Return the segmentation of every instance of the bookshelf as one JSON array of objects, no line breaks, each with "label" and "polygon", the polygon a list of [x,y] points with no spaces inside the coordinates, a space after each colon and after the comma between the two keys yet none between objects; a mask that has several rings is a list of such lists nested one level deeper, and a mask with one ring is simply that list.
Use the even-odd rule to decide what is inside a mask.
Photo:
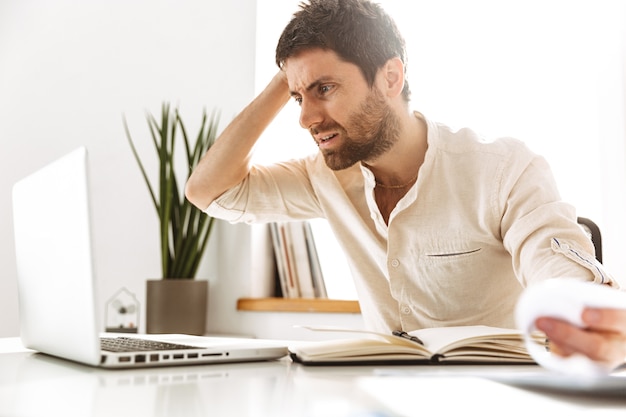
[{"label": "bookshelf", "polygon": [[266,298],[241,298],[237,300],[237,311],[244,311],[271,312],[299,312],[308,313],[312,312],[319,313],[347,313],[360,314],[360,309],[358,301],[354,300],[319,299],[313,298],[287,298],[270,297]]},{"label": "bookshelf", "polygon": [[[273,294],[281,294],[285,297],[271,296],[264,286],[263,291],[268,297],[251,297],[237,299],[237,311],[266,312],[340,313],[361,314],[359,305],[349,288],[337,287],[336,283],[347,280],[352,285],[349,267],[344,255],[326,221],[321,219],[303,221],[277,222],[257,226],[253,230],[252,270],[261,283],[273,282],[272,287],[277,289]],[[327,279],[334,284],[333,298],[329,298],[325,283]],[[326,242],[321,249],[316,246],[315,241],[322,241]]]}]

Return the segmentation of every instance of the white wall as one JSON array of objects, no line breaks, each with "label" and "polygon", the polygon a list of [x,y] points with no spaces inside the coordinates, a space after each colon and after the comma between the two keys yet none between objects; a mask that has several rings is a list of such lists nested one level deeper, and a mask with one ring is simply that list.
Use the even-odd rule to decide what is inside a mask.
[{"label": "white wall", "polygon": [[[90,154],[96,270],[100,285],[102,303],[123,285],[143,300],[145,278],[160,277],[157,226],[155,212],[124,135],[122,119],[124,113],[145,158],[153,155],[144,116],[146,111],[159,112],[163,99],[179,104],[188,129],[195,130],[204,107],[222,109],[222,126],[252,98],[254,85],[255,0],[217,1],[193,0],[89,0],[2,0],[0,6],[0,192],[0,336],[18,335],[18,312],[12,228],[11,187],[15,181],[48,162],[80,145],[86,145]],[[45,210],[46,202],[42,200],[40,209]]]}]

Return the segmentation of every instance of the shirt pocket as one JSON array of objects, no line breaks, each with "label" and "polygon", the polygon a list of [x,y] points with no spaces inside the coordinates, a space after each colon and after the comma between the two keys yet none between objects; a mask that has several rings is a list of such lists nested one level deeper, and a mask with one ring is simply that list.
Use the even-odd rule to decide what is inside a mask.
[{"label": "shirt pocket", "polygon": [[435,252],[424,255],[432,260],[442,260],[440,261],[450,260],[454,261],[477,254],[483,249],[479,247],[471,249],[460,249],[449,251],[439,252]]},{"label": "shirt pocket", "polygon": [[486,280],[489,275],[486,270],[487,256],[487,251],[484,244],[469,240],[446,240],[439,243],[432,244],[420,254],[418,261],[418,273],[413,283],[414,289],[405,288],[407,298],[414,307],[436,322],[461,322],[467,317],[477,316],[482,308],[481,304],[475,301],[483,296],[486,285]]},{"label": "shirt pocket", "polygon": [[428,249],[424,251],[420,257],[420,268],[423,272],[422,276],[426,285],[437,287],[439,289],[446,289],[453,290],[454,292],[466,290],[463,284],[468,280],[472,281],[476,275],[483,276],[485,275],[479,271],[484,271],[486,261],[483,256],[485,252],[483,245],[477,242],[456,240],[458,241],[452,241],[447,240],[438,245],[431,245]]}]

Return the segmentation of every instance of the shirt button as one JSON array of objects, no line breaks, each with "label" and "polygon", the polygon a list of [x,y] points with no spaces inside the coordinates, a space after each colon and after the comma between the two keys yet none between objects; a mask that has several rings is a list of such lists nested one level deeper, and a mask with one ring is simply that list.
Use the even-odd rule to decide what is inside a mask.
[{"label": "shirt button", "polygon": [[391,266],[395,268],[397,268],[400,264],[399,260],[395,259],[391,260]]},{"label": "shirt button", "polygon": [[405,305],[401,307],[401,310],[403,314],[407,315],[411,313],[411,311],[409,307]]}]

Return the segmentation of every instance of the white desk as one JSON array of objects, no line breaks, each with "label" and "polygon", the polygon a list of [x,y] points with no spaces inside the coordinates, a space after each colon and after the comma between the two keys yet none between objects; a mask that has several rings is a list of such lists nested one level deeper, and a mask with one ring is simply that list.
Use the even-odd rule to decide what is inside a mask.
[{"label": "white desk", "polygon": [[24,350],[17,338],[0,339],[0,416],[186,416],[216,416],[239,417],[254,416],[367,417],[448,415],[513,416],[520,415],[535,416],[626,415],[626,374],[621,373],[610,381],[619,383],[606,395],[596,392],[586,393],[584,388],[568,392],[521,388],[493,381],[497,377],[540,377],[540,381],[557,383],[562,380],[536,366],[447,366],[307,367],[292,363],[288,359],[272,362],[142,369],[138,370],[100,370]]}]

